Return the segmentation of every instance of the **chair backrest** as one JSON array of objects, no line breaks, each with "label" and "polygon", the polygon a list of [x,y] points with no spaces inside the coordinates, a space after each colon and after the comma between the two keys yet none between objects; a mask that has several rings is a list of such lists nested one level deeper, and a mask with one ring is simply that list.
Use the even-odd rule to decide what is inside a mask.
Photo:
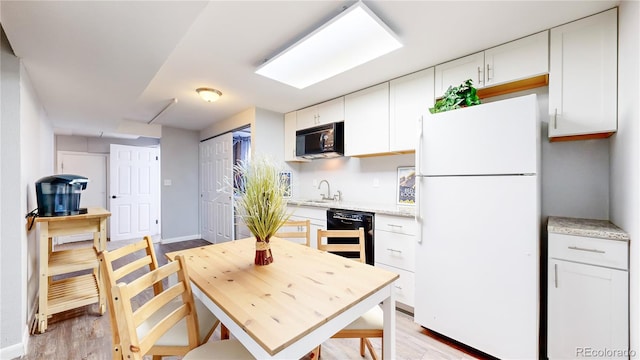
[{"label": "chair backrest", "polygon": [[[305,241],[304,243],[306,246],[310,246],[310,220],[306,219],[308,220],[294,221],[291,220],[284,223],[275,235],[276,236],[281,238],[294,239],[301,239]],[[295,230],[291,228],[295,228]]]},{"label": "chair backrest", "polygon": [[[183,319],[186,318],[188,335],[189,349],[198,347],[199,331],[194,301],[186,266],[186,262],[183,256],[177,256],[175,260],[144,275],[128,283],[120,283],[112,288],[112,301],[114,305],[116,322],[122,347],[122,354],[125,359],[141,359],[165,333]],[[178,282],[139,306],[134,312],[131,300],[135,297],[136,304],[143,297],[138,294],[175,274]],[[138,326],[153,317],[155,325],[145,334],[140,336],[137,331]],[[162,309],[175,299],[181,299],[182,304],[167,314]]]},{"label": "chair backrest", "polygon": [[[365,251],[365,239],[364,228],[361,227],[356,230],[325,230],[319,229],[317,232],[317,248],[320,250],[330,252],[351,253],[359,253],[359,257],[354,259],[364,263],[366,262]],[[358,243],[354,244],[332,244],[326,243],[321,240],[329,237],[348,238],[358,239]]]},{"label": "chair backrest", "polygon": [[[140,241],[117,249],[112,251],[104,251],[99,254],[99,259],[103,281],[103,289],[106,293],[108,300],[113,342],[113,359],[117,358],[122,355],[120,348],[120,338],[116,322],[115,305],[113,302],[112,288],[125,277],[129,280],[134,279],[134,272],[138,271],[142,274],[152,271],[158,268],[158,264],[152,240],[150,236],[146,236]],[[154,283],[154,295],[160,294],[163,289],[162,282]],[[141,256],[135,253],[143,253],[143,249],[145,255]]]}]

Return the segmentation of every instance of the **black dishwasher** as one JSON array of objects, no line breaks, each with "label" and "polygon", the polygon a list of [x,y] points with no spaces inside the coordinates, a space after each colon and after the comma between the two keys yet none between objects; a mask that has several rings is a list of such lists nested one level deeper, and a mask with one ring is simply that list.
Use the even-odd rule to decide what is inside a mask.
[{"label": "black dishwasher", "polygon": [[[363,226],[365,234],[365,252],[367,264],[374,265],[374,213],[339,209],[330,208],[327,212],[327,230],[356,230]],[[326,240],[331,244],[356,244],[357,240],[347,238],[331,237]],[[353,257],[353,254],[345,254],[335,253],[347,257]]]}]

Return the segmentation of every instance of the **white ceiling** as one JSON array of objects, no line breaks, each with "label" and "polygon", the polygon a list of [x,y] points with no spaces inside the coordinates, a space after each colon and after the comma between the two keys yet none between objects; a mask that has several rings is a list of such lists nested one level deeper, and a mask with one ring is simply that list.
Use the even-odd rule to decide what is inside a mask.
[{"label": "white ceiling", "polygon": [[[300,90],[254,74],[259,64],[336,15],[352,1],[13,1],[1,0],[1,23],[17,56],[21,58],[45,111],[59,133],[90,134],[115,133],[122,120],[138,121],[145,125],[175,97],[179,101],[156,119],[153,123],[186,129],[199,130],[252,106],[284,113],[326,100],[418,70],[484,49],[616,6],[620,1],[364,1],[399,36],[405,47],[390,54],[310,87]],[[199,87],[214,87],[224,93],[217,103],[204,103],[194,91]]]}]

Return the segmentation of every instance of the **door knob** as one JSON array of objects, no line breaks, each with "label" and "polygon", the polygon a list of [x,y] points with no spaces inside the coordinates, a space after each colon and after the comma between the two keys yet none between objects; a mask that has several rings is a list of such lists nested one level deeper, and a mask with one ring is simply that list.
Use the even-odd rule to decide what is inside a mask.
[{"label": "door knob", "polygon": [[113,200],[114,199],[118,197],[116,195],[112,195]]}]

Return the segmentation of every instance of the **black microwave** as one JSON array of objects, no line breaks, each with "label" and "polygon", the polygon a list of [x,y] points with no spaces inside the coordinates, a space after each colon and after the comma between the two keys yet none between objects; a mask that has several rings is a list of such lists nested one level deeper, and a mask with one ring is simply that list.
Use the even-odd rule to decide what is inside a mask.
[{"label": "black microwave", "polygon": [[296,156],[308,159],[329,158],[343,156],[344,150],[344,122],[337,122],[296,131]]}]

